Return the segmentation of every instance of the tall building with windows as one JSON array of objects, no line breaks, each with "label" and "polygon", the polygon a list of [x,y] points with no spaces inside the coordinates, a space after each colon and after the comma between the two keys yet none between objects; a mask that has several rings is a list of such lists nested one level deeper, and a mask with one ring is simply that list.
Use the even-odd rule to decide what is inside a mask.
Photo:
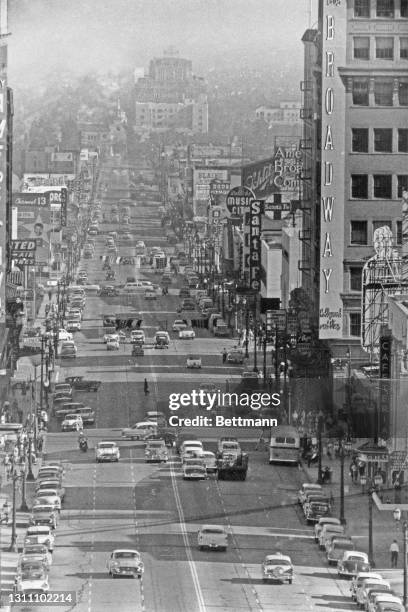
[{"label": "tall building with windows", "polygon": [[336,2],[319,1],[318,29],[306,31],[303,39],[305,51],[305,75],[302,83],[303,99],[301,114],[303,125],[304,168],[302,206],[304,213],[303,258],[299,265],[302,270],[303,284],[314,302],[319,320],[320,337],[331,341],[332,346],[359,343],[361,326],[361,281],[363,264],[374,254],[373,235],[376,228],[386,225],[392,230],[397,248],[402,242],[401,215],[401,191],[408,186],[408,0],[351,0]]}]

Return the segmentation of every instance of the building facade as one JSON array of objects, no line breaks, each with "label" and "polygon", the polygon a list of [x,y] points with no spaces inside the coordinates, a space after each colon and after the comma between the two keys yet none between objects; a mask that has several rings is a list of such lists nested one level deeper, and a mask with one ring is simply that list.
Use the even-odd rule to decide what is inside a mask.
[{"label": "building facade", "polygon": [[308,30],[303,37],[305,48],[305,72],[301,115],[304,122],[304,167],[302,205],[304,209],[304,232],[302,270],[302,283],[314,302],[319,318],[319,336],[330,341],[333,347],[353,343],[360,344],[362,270],[364,262],[374,254],[373,235],[376,228],[386,225],[392,229],[395,245],[401,244],[401,198],[403,189],[408,186],[408,0],[350,0],[336,3],[319,2],[318,30]]}]

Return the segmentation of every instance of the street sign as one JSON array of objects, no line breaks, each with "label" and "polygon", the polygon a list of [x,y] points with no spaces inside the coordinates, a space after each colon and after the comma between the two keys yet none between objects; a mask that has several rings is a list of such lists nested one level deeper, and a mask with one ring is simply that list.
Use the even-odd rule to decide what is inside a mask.
[{"label": "street sign", "polygon": [[273,212],[277,211],[281,212],[285,211],[289,212],[290,210],[290,203],[286,202],[279,203],[269,202],[265,202],[265,212]]},{"label": "street sign", "polygon": [[252,190],[246,187],[235,187],[229,191],[226,200],[226,205],[229,212],[233,215],[243,215],[244,211],[248,209],[252,200],[256,198]]},{"label": "street sign", "polygon": [[408,453],[405,451],[394,451],[390,453],[390,462],[389,466],[391,470],[401,470],[408,467]]},{"label": "street sign", "polygon": [[[11,240],[11,259],[16,261],[18,260],[21,262],[35,262],[36,244],[35,240]],[[18,262],[17,265],[21,265]]]},{"label": "street sign", "polygon": [[273,310],[267,311],[266,315],[267,319],[267,325],[273,329],[277,329],[279,331],[285,331],[286,327],[286,309],[281,309],[279,310]]}]

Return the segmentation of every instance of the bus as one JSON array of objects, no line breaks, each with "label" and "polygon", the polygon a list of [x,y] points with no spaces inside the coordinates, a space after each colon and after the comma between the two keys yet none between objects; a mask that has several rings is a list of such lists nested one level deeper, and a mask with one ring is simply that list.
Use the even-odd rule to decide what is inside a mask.
[{"label": "bus", "polygon": [[270,445],[269,464],[276,463],[289,463],[294,465],[298,465],[300,461],[300,436],[295,427],[289,426],[279,426],[272,429],[272,433],[270,441]]}]

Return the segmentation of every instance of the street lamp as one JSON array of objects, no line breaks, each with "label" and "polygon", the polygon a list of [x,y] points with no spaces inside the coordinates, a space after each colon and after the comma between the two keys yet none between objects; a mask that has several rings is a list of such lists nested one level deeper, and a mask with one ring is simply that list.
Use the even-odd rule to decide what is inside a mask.
[{"label": "street lamp", "polygon": [[340,520],[341,524],[345,525],[346,523],[345,515],[344,492],[344,470],[345,456],[350,452],[352,445],[350,441],[345,442],[342,438],[339,441],[340,471]]},{"label": "street lamp", "polygon": [[[408,523],[405,519],[402,524],[403,540],[403,606],[404,610],[407,610],[408,594],[408,589],[407,552],[408,530]],[[397,507],[393,512],[393,516],[395,521],[399,523],[401,519],[401,510]]]},{"label": "street lamp", "polygon": [[321,485],[323,484],[322,473],[322,439],[323,421],[324,415],[321,409],[319,410],[318,417],[318,472],[318,478],[317,482]]},{"label": "street lamp", "polygon": [[[35,481],[35,477],[32,470],[32,455],[33,447],[32,449],[33,439],[33,432],[30,428],[30,430],[28,433],[28,473],[26,477],[27,481],[31,482]],[[33,425],[32,420],[31,422],[31,428]]]},{"label": "street lamp", "polygon": [[360,477],[360,482],[363,487],[368,483],[369,484],[368,495],[368,507],[369,513],[368,532],[369,530],[368,537],[369,540],[368,545],[368,556],[371,567],[375,567],[373,548],[373,493],[377,491],[379,486],[383,483],[383,479],[381,474],[375,474],[372,479],[368,479],[364,475]]},{"label": "street lamp", "polygon": [[[17,542],[16,519],[16,485],[18,480],[23,477],[22,470],[19,474],[16,469],[16,464],[15,457],[13,457],[12,468],[12,499],[12,525],[11,540],[9,548],[9,552],[18,552]],[[25,491],[24,493],[24,502],[25,500]],[[25,465],[24,470],[25,472]]]}]

